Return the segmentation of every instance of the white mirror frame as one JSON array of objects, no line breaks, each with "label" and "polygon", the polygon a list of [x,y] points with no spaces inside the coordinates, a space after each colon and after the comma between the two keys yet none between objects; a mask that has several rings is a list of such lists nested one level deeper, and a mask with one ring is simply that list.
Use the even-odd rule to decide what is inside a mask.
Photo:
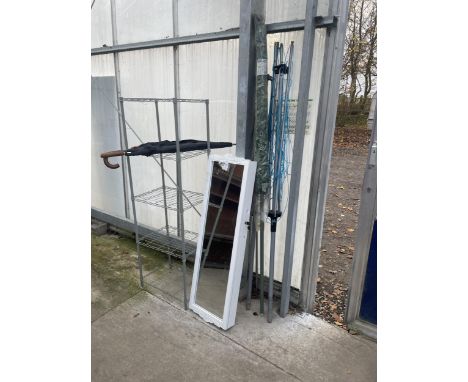
[{"label": "white mirror frame", "polygon": [[[208,163],[208,173],[207,182],[200,222],[199,232],[189,305],[190,309],[199,315],[206,321],[226,330],[233,326],[235,322],[238,300],[248,229],[247,223],[249,218],[254,186],[256,167],[256,162],[241,158],[230,156],[210,155]],[[234,235],[230,266],[223,313],[223,317],[219,317],[196,303],[195,299],[196,297],[205,231],[205,227],[207,216],[210,192],[213,167],[215,161],[244,166],[242,184],[239,199],[239,204]]]}]

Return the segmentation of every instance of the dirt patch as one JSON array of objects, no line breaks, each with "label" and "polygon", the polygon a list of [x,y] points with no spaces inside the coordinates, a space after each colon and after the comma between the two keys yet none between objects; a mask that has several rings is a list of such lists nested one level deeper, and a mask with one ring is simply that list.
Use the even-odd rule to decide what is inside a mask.
[{"label": "dirt patch", "polygon": [[[133,296],[141,290],[138,281],[137,255],[135,241],[131,239],[109,234],[98,236],[92,234],[91,246],[92,302],[92,321],[98,318],[127,299]],[[167,257],[162,254],[142,248],[141,252],[143,261],[144,269],[152,269],[163,268],[167,262]]]},{"label": "dirt patch", "polygon": [[355,127],[339,127],[335,132],[324,223],[315,308],[314,314],[335,325],[346,328],[344,321],[345,306],[350,278],[357,231],[361,190],[370,138],[370,131],[365,128]]}]

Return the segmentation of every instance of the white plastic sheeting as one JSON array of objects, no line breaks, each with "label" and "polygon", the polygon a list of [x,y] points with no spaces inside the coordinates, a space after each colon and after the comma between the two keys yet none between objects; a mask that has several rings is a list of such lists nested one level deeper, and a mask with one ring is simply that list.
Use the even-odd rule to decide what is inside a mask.
[{"label": "white plastic sheeting", "polygon": [[[161,39],[173,37],[172,16],[172,1],[166,0],[115,0],[116,6],[117,42],[121,44],[145,41]],[[98,1],[111,1],[109,0],[95,0]]]},{"label": "white plastic sheeting", "polygon": [[96,0],[92,9],[91,14],[91,48],[96,48],[101,47],[104,45],[112,46],[112,28],[111,15],[110,0]]},{"label": "white plastic sheeting", "polygon": [[178,21],[179,35],[182,36],[206,33],[212,32],[216,32],[239,27],[239,0],[219,0],[215,1],[211,0],[178,0]]},{"label": "white plastic sheeting", "polygon": [[[266,23],[273,23],[297,20],[302,20],[305,18],[306,0],[265,0]],[[318,16],[323,16],[328,15],[328,0],[319,0],[318,4],[317,13]]]},{"label": "white plastic sheeting", "polygon": [[[238,40],[221,41],[179,46],[179,89],[181,98],[210,99],[210,137],[212,141],[235,141],[238,73]],[[119,53],[121,87],[122,97],[151,97],[174,98],[174,51],[172,47],[161,48]],[[298,210],[296,240],[293,265],[292,286],[300,289],[308,202],[324,47],[326,30],[317,30],[316,34],[307,127],[304,145],[304,152]],[[144,1],[116,0],[117,34],[119,44],[172,37],[172,1]],[[231,1],[200,0],[196,1],[178,0],[178,21],[179,35],[191,35],[225,30],[239,26],[239,0]],[[151,103],[137,103],[125,102],[125,116],[127,121],[144,142],[157,140],[155,105]],[[204,104],[180,104],[179,114],[181,139],[206,139]],[[161,169],[152,158],[131,157],[135,193],[138,194],[161,186]],[[304,19],[306,0],[266,0],[266,23]],[[206,154],[182,162],[183,188],[190,191],[203,192],[206,179]],[[299,79],[303,31],[268,35],[269,71],[274,41],[282,41],[287,48],[290,41],[295,41],[294,72],[291,99],[297,99]],[[93,47],[109,44],[110,7],[105,6],[110,0],[97,0],[92,12],[98,12],[98,16],[93,16]],[[137,203],[137,216],[140,223],[156,228],[164,226],[164,210],[156,207]],[[162,139],[175,140],[173,103],[159,103]],[[287,208],[277,226],[277,252],[275,264],[275,279],[281,281],[287,216]],[[92,76],[114,76],[113,54],[92,56]],[[186,229],[198,232],[199,216],[193,208],[184,213]],[[99,188],[93,186],[93,207],[103,208],[110,213],[115,213],[99,202]],[[269,236],[269,224],[265,225],[265,270],[268,271]],[[172,179],[176,179],[175,162],[165,160],[164,164]],[[319,1],[318,15],[328,15],[328,1]],[[127,128],[130,147],[140,143],[131,130]],[[176,214],[169,211],[170,225],[176,225]],[[236,153],[233,149],[215,150],[219,153]],[[286,183],[284,191],[284,199],[288,199],[289,189]],[[93,121],[93,131],[102,127]],[[166,177],[166,186],[175,185]],[[96,161],[93,165],[104,166]],[[121,176],[120,170],[113,170]]]},{"label": "white plastic sheeting", "polygon": [[92,109],[91,152],[91,200],[92,206],[100,209],[119,217],[125,217],[123,179],[121,171],[113,171],[104,166],[99,153],[119,148],[120,143],[118,125],[118,113],[113,107],[110,101],[116,99],[115,77],[92,77],[91,81],[92,89]]}]

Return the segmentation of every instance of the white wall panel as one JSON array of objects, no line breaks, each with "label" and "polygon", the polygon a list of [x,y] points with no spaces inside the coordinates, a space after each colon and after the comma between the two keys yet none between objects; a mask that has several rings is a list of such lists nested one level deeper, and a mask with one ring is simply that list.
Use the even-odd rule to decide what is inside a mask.
[{"label": "white wall panel", "polygon": [[240,16],[239,0],[178,0],[178,24],[180,36],[191,35],[212,32],[216,32],[239,27],[239,14]]},{"label": "white wall panel", "polygon": [[113,54],[105,54],[99,55],[91,56],[91,75],[96,77],[101,76],[115,76],[114,65]]},{"label": "white wall panel", "polygon": [[91,134],[91,203],[92,207],[100,209],[110,214],[121,217],[125,217],[124,203],[123,178],[121,170],[112,170],[106,167],[100,157],[101,152],[118,149],[120,146],[118,123],[118,114],[111,102],[116,100],[115,77],[91,77],[92,97],[92,108],[91,121],[92,125]]},{"label": "white wall panel", "polygon": [[[266,0],[266,23],[272,23],[296,20],[301,20],[305,18],[305,13],[307,0]],[[317,15],[322,16],[328,15],[328,6],[329,0],[319,0],[318,2]]]},{"label": "white wall panel", "polygon": [[101,47],[105,44],[111,47],[112,43],[112,28],[111,15],[110,0],[96,0],[92,9],[91,10],[91,48]]},{"label": "white wall panel", "polygon": [[[180,75],[180,97],[185,98],[210,99],[210,140],[215,141],[226,141],[235,143],[236,135],[237,85],[238,53],[238,40],[221,41],[181,46],[179,51]],[[182,138],[206,139],[205,126],[205,116],[204,105],[190,104],[183,104],[181,108],[181,134]],[[182,170],[186,187],[194,191],[203,192],[206,184],[207,164],[206,155],[183,162]],[[187,217],[187,225],[192,230],[198,232],[199,218],[198,214],[190,213]],[[235,148],[228,148],[213,151],[218,154],[230,153],[235,154]]]},{"label": "white wall panel", "polygon": [[116,0],[117,39],[119,44],[145,41],[173,37],[172,16],[172,1],[168,0]]}]

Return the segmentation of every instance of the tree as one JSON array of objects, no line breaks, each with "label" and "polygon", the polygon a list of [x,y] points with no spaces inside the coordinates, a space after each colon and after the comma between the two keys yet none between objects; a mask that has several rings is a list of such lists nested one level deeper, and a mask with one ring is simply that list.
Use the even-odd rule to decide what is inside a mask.
[{"label": "tree", "polygon": [[345,39],[345,49],[343,63],[341,90],[350,104],[357,104],[360,100],[364,104],[368,99],[372,90],[374,88],[377,74],[376,70],[377,62],[377,7],[376,0],[350,0],[350,4],[348,26]]}]

